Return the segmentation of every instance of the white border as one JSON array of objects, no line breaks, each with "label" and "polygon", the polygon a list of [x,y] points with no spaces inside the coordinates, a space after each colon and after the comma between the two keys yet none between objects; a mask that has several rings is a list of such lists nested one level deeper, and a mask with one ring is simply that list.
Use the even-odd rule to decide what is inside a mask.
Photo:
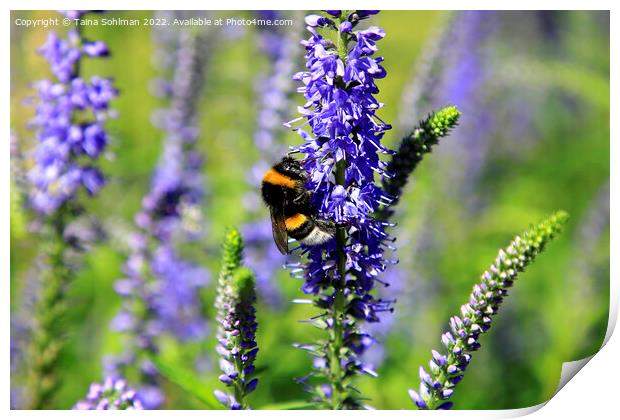
[{"label": "white border", "polygon": [[73,0],[58,0],[54,1],[38,0],[12,0],[3,6],[17,10],[46,10],[84,8],[86,4],[93,9],[122,10],[165,10],[173,8],[177,10],[193,10],[197,9],[218,10],[259,10],[263,9],[288,10],[298,9],[305,10],[323,9],[330,7],[369,9],[373,7],[382,6],[382,10],[457,10],[480,9],[503,10],[613,10],[614,2],[607,0],[590,0],[586,2],[581,2],[574,0],[550,0],[544,1],[524,0],[518,1],[510,0],[501,2],[486,0],[444,0],[439,3],[419,0],[402,1],[394,0],[361,0],[355,1],[299,0],[295,1],[277,0],[262,0],[258,3],[250,0],[234,0],[223,2],[207,2],[201,3],[189,0],[176,0],[168,2],[161,0],[153,0],[146,3],[137,1],[133,2],[118,0],[79,1]]},{"label": "white border", "polygon": [[[0,29],[4,43],[4,65],[0,66],[2,105],[4,152],[0,156],[0,192],[4,205],[0,207],[1,218],[0,227],[0,268],[2,272],[2,299],[6,301],[10,295],[9,212],[10,157],[8,150],[10,99],[9,55],[10,47],[10,34],[9,17],[10,9],[84,9],[88,3],[89,9],[192,9],[203,8],[229,10],[278,9],[286,10],[293,9],[352,8],[371,9],[378,6],[386,10],[411,9],[417,10],[476,9],[556,9],[560,10],[585,9],[611,10],[611,76],[619,72],[617,46],[619,41],[615,6],[618,2],[595,0],[581,2],[570,0],[555,0],[543,2],[530,0],[512,1],[469,1],[445,0],[439,4],[423,1],[360,0],[355,2],[329,1],[287,1],[264,0],[259,3],[249,1],[203,2],[180,0],[169,2],[155,0],[145,3],[114,0],[102,1],[55,1],[25,0],[3,2],[3,24]],[[298,418],[376,418],[376,416],[408,419],[412,416],[437,416],[466,419],[499,418],[514,417],[537,411],[530,418],[537,419],[552,419],[577,416],[595,418],[608,418],[614,409],[620,367],[616,355],[620,354],[620,340],[611,336],[617,319],[620,275],[617,262],[619,230],[616,221],[611,219],[611,297],[608,332],[605,339],[607,343],[582,370],[576,380],[570,381],[548,404],[521,410],[484,411],[416,412],[411,411],[351,412],[326,412],[297,411],[294,415]],[[165,418],[172,413],[165,411],[104,413],[96,411],[81,414],[77,412],[57,411],[34,412],[12,411],[10,415],[17,418],[47,417],[52,420],[81,415],[97,417],[117,415],[134,417]],[[9,386],[9,305],[5,303],[2,312],[2,343],[0,350],[5,367],[0,387],[1,406],[8,410],[10,393]],[[617,191],[618,169],[613,163],[619,162],[618,131],[617,120],[611,119],[611,138],[617,140],[611,143],[611,172],[610,209],[612,215],[619,208]],[[182,414],[188,418],[204,418],[213,416],[217,418],[285,418],[291,412],[240,412],[220,411],[216,412],[188,411]],[[616,112],[619,95],[617,84],[612,76],[611,87],[611,116]],[[418,379],[412,374],[412,384]]]}]

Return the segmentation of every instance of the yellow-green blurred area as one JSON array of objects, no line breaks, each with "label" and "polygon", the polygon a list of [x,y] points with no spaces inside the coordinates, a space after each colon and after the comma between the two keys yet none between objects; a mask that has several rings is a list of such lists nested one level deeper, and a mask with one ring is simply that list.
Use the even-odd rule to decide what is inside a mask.
[{"label": "yellow-green blurred area", "polygon": [[[516,282],[454,394],[455,409],[504,409],[536,405],[551,397],[558,384],[562,363],[591,355],[599,349],[607,328],[609,293],[609,13],[581,12],[503,12],[489,42],[496,72],[470,95],[495,91],[486,112],[494,112],[500,127],[483,139],[482,154],[475,139],[461,140],[459,128],[468,128],[467,135],[484,135],[484,127],[471,129],[476,105],[462,106],[461,125],[420,163],[398,206],[396,227],[392,228],[404,281],[394,297],[388,287],[381,295],[397,299],[394,314],[373,329],[380,333],[384,351],[376,378],[362,377],[357,384],[371,406],[381,409],[414,409],[406,390],[419,386],[418,367],[427,364],[433,348],[440,349],[440,337],[449,319],[468,299],[472,286],[511,237],[558,208],[572,216],[564,232]],[[109,183],[86,207],[109,227],[108,240],[89,250],[69,293],[70,304],[60,371],[62,384],[51,408],[69,408],[87,392],[90,383],[102,380],[102,357],[122,351],[121,336],[108,328],[121,303],[112,286],[120,276],[128,247],[121,239],[133,230],[133,218],[149,188],[150,179],[162,148],[163,133],[152,125],[153,112],[167,104],[151,95],[151,82],[159,73],[153,65],[154,43],[150,27],[84,26],[85,37],[106,41],[112,54],[108,59],[84,59],[82,74],[112,77],[121,94],[113,103],[119,117],[106,123],[112,140],[101,164]],[[257,115],[256,78],[271,69],[265,55],[256,44],[257,28],[248,26],[223,34],[211,48],[201,109],[199,149],[206,155],[205,176],[208,193],[203,209],[209,235],[193,251],[216,277],[225,227],[248,223],[252,213],[240,203],[250,188],[245,173],[260,156],[253,142]],[[301,321],[318,313],[308,305],[294,305],[290,300],[304,297],[300,283],[281,268],[276,282],[287,298],[281,308],[258,302],[260,384],[249,400],[254,408],[308,398],[302,386],[294,381],[311,371],[311,358],[292,344],[316,340],[322,333]],[[403,93],[421,68],[449,12],[385,11],[370,20],[385,29],[386,37],[378,45],[388,76],[378,81],[381,118],[396,127],[385,135],[385,144],[396,149],[405,129],[397,123],[408,111],[401,107]],[[24,152],[35,145],[35,133],[26,127],[35,110],[26,100],[36,95],[31,82],[51,77],[47,63],[37,52],[51,29],[18,27],[11,23],[11,126]],[[219,386],[214,336],[213,279],[203,295],[211,332],[206,342],[183,344],[165,338],[162,357],[169,364],[195,373],[206,393]],[[26,277],[34,272],[34,260],[40,249],[40,238],[28,232],[29,215],[15,190],[11,202],[11,311],[19,311]],[[163,382],[169,409],[205,409],[204,404],[173,382]],[[10,19],[54,17],[54,12],[12,12]],[[141,18],[153,16],[151,12],[109,12],[106,17]],[[283,142],[297,146],[301,138],[282,126]],[[206,352],[212,368],[196,369],[195,356]],[[528,129],[518,130],[515,109],[528,114]],[[252,17],[252,12],[217,12],[224,17]],[[414,122],[424,117],[429,110],[418,110],[424,114],[410,116]],[[22,378],[14,375],[12,383],[18,387]]]}]

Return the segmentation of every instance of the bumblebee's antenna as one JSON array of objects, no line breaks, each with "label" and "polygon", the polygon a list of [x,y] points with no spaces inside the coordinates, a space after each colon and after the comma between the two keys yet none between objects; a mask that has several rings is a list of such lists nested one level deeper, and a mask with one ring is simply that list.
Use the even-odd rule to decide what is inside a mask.
[{"label": "bumblebee's antenna", "polygon": [[[311,159],[307,157],[304,159],[296,159],[299,163],[304,164],[313,160],[319,159],[317,158],[319,157],[311,158]],[[295,159],[291,156],[293,155],[296,154],[300,154],[304,153],[299,151],[293,150],[292,150],[288,152],[285,157],[289,157]]]},{"label": "bumblebee's antenna", "polygon": [[297,151],[291,148],[289,152],[288,151],[287,156],[290,156],[294,154],[303,153],[299,151]]}]

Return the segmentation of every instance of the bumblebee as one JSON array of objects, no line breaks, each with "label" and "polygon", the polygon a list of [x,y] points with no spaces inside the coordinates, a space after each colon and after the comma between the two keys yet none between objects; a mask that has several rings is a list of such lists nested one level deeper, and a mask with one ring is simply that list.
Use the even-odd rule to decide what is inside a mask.
[{"label": "bumblebee", "polygon": [[270,211],[271,217],[273,237],[277,247],[283,255],[288,254],[288,237],[294,238],[303,244],[311,246],[323,244],[333,238],[336,232],[336,223],[318,217],[311,203],[311,194],[304,185],[308,178],[301,162],[287,155],[278,163],[266,172],[263,178],[261,190],[263,199]]}]

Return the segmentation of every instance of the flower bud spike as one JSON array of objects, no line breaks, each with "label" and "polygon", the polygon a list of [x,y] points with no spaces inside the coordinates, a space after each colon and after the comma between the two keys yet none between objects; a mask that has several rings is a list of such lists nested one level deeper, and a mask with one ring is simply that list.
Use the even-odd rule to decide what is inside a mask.
[{"label": "flower bud spike", "polygon": [[[444,333],[441,338],[447,353],[445,357],[433,349],[430,374],[420,366],[419,374],[421,387],[425,385],[429,392],[418,394],[409,390],[410,396],[419,409],[451,409],[452,403],[444,400],[451,398],[455,387],[463,378],[463,373],[473,357],[469,353],[480,349],[479,335],[489,330],[492,318],[506,294],[506,290],[495,286],[503,284],[501,271],[495,268],[503,263],[507,254],[513,254],[524,262],[524,266],[529,265],[544,248],[546,244],[552,240],[559,234],[567,220],[568,216],[565,212],[559,211],[514,238],[505,251],[500,249],[495,264],[481,276],[481,282],[473,286],[469,304],[461,305],[462,320],[454,315],[450,320],[450,325],[455,337],[449,332]],[[485,308],[486,301],[491,302],[495,309],[488,305],[483,312],[474,308]],[[523,268],[517,268],[514,274],[515,278]],[[450,360],[449,364],[443,360]]]}]

